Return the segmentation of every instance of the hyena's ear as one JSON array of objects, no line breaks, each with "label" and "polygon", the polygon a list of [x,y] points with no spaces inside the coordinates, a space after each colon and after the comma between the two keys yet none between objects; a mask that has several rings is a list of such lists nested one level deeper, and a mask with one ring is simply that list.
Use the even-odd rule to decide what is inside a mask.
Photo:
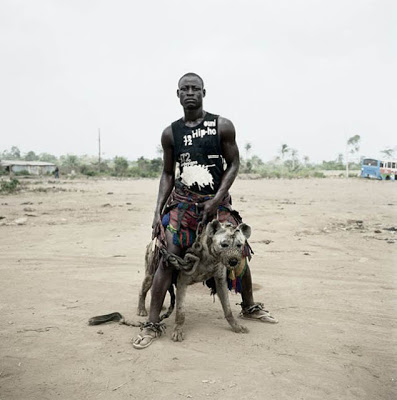
[{"label": "hyena's ear", "polygon": [[218,220],[214,220],[208,224],[206,230],[207,235],[210,237],[214,236],[214,234],[221,228],[221,224]]},{"label": "hyena's ear", "polygon": [[242,224],[239,224],[238,228],[243,234],[246,239],[250,239],[249,238],[251,235],[251,227],[248,225],[244,223],[240,223]]}]

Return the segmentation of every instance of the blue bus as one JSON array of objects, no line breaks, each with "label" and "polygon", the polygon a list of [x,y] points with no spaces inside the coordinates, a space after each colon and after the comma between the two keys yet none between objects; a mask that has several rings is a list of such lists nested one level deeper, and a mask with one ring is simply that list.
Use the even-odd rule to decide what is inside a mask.
[{"label": "blue bus", "polygon": [[395,160],[385,161],[373,159],[363,159],[361,167],[361,177],[366,178],[370,178],[382,180],[397,180],[397,161]]}]

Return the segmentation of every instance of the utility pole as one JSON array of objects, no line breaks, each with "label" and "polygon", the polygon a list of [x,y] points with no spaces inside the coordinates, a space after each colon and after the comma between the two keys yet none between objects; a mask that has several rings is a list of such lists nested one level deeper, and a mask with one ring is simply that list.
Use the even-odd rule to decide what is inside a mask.
[{"label": "utility pole", "polygon": [[345,174],[346,178],[349,178],[349,157],[348,146],[346,143],[346,169]]},{"label": "utility pole", "polygon": [[345,135],[345,147],[346,145],[345,151],[346,165],[345,176],[347,180],[349,177],[349,147],[347,135]]},{"label": "utility pole", "polygon": [[100,173],[101,171],[101,141],[100,132],[100,128],[98,128],[98,143],[99,147],[98,154],[98,167]]}]

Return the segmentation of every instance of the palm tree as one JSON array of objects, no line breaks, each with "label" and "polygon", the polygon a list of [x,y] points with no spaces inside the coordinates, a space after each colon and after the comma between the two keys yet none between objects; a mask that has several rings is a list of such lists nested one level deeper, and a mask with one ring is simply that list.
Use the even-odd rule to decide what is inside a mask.
[{"label": "palm tree", "polygon": [[280,152],[282,160],[284,160],[285,155],[290,151],[290,150],[287,144],[282,144],[281,147]]},{"label": "palm tree", "polygon": [[246,156],[246,160],[248,160],[248,156],[250,151],[252,147],[251,143],[247,142],[245,145]]},{"label": "palm tree", "polygon": [[395,149],[396,148],[388,148],[380,152],[381,153],[385,156],[384,157],[388,158],[392,158],[394,157]]},{"label": "palm tree", "polygon": [[354,154],[354,153],[359,151],[360,146],[360,142],[361,138],[360,135],[353,135],[355,136],[350,137],[347,142],[347,145],[350,149],[350,153]]},{"label": "palm tree", "polygon": [[291,152],[292,166],[292,170],[295,170],[295,163],[299,162],[298,161],[297,157],[298,151],[295,149],[291,149],[290,152]]}]

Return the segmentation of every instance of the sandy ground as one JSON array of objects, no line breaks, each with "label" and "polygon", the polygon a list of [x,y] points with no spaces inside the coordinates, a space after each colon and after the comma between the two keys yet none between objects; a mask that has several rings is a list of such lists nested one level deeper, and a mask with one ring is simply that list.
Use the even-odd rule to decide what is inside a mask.
[{"label": "sandy ground", "polygon": [[[186,340],[179,344],[169,340],[174,317],[167,321],[169,328],[166,334],[145,350],[134,350],[130,341],[140,330],[114,323],[92,328],[86,324],[91,316],[117,311],[136,321],[144,319],[135,315],[139,288],[144,272],[143,263],[145,247],[150,237],[150,227],[158,184],[156,180],[60,181],[30,181],[29,191],[0,198],[0,251],[1,309],[0,336],[0,399],[208,399],[373,399],[396,399],[396,334],[395,271],[397,233],[385,228],[396,227],[396,183],[352,179],[319,179],[315,180],[282,180],[236,181],[232,191],[235,206],[253,230],[251,244],[255,252],[251,265],[255,288],[255,299],[262,302],[281,322],[275,325],[244,321],[250,332],[246,335],[233,333],[224,319],[218,298],[214,302],[207,289],[200,284],[189,287],[187,299]],[[234,313],[239,313],[239,296],[230,294]]]}]

